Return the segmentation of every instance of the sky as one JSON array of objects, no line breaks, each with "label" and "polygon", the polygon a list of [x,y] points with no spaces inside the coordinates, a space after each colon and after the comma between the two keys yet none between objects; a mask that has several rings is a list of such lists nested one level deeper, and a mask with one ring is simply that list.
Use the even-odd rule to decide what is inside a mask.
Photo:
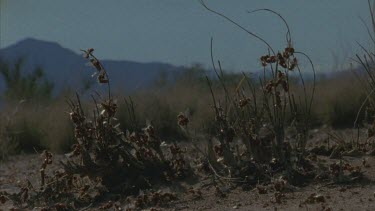
[{"label": "sky", "polygon": [[[264,44],[249,36],[232,24],[220,17],[204,9],[198,0],[68,0],[61,1],[52,0],[0,0],[0,47],[6,47],[28,37],[49,41],[53,41],[76,52],[91,47],[95,49],[97,56],[103,59],[124,60],[143,62],[151,62],[155,61],[187,66],[199,63],[210,69],[211,65],[210,50],[210,40],[213,36],[213,52],[216,60],[220,60],[224,69],[231,71],[255,71],[260,68],[259,57],[267,52],[267,48]],[[344,67],[356,53],[361,53],[357,41],[367,47],[370,43],[366,30],[360,19],[361,18],[370,23],[367,0],[213,0],[204,0],[208,6],[228,16],[246,28],[267,40],[276,49],[283,49],[285,45],[285,34],[286,30],[280,19],[271,13],[261,12],[250,14],[246,11],[264,8],[275,10],[283,16],[290,25],[294,48],[299,51],[303,51],[311,57],[318,71],[336,70]]]}]

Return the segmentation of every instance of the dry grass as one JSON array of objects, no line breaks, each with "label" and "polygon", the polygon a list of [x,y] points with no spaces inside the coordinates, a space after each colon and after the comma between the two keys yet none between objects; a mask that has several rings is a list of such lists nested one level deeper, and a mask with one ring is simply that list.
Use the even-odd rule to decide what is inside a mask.
[{"label": "dry grass", "polygon": [[21,153],[19,152],[32,153],[44,149],[50,149],[56,152],[66,152],[69,148],[72,142],[72,126],[66,114],[66,107],[61,99],[41,105],[29,104],[26,102],[14,105],[7,105],[2,110],[2,117],[5,121],[0,126],[3,132],[1,137],[5,137],[8,139],[1,139],[2,144],[4,140],[11,140],[11,144],[18,146],[14,148],[13,153]]},{"label": "dry grass", "polygon": [[[149,121],[153,123],[158,134],[167,141],[180,141],[187,138],[185,134],[176,123],[176,118],[180,111],[188,111],[188,115],[191,120],[189,126],[191,130],[200,133],[209,132],[213,126],[214,114],[212,113],[210,93],[203,75],[197,75],[188,80],[183,76],[174,84],[167,85],[163,87],[156,87],[151,90],[138,92],[131,95],[135,105],[135,112],[140,125],[144,125]],[[41,105],[30,104],[26,102],[21,104],[6,105],[1,112],[2,119],[8,119],[12,121],[2,121],[0,126],[3,132],[0,141],[4,149],[8,147],[13,150],[4,150],[3,154],[12,154],[22,152],[34,152],[34,148],[51,150],[55,152],[67,152],[72,142],[72,126],[66,114],[67,110],[64,97],[59,97]],[[358,81],[352,81],[352,72],[344,72],[335,77],[322,79],[317,82],[316,88],[318,93],[312,110],[313,126],[318,127],[325,124],[332,127],[351,128],[356,117],[360,105],[365,97]],[[124,105],[126,97],[118,99],[119,109],[117,116],[124,132],[129,127],[131,122]],[[223,90],[215,89],[215,95],[224,96]],[[235,90],[236,86],[233,82],[227,89]],[[240,78],[240,74],[236,74],[227,77]],[[215,88],[220,86],[218,81],[213,81]],[[261,89],[258,85],[257,89],[260,94]],[[64,96],[73,96],[66,94]],[[17,106],[17,112],[14,111]]]},{"label": "dry grass", "polygon": [[[322,124],[326,124],[332,127],[337,128],[352,128],[357,115],[359,109],[362,103],[366,96],[363,90],[359,81],[353,80],[354,74],[349,71],[344,71],[332,76],[335,76],[328,79],[322,79],[318,82],[317,87],[317,91],[318,95],[315,102],[313,111],[316,117],[317,122]],[[361,123],[364,117],[362,112],[359,120]]]}]

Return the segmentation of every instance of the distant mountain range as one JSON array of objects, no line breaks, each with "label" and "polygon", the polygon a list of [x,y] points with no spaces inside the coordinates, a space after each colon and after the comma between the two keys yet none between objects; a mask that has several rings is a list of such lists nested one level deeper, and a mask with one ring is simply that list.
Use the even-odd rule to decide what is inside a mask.
[{"label": "distant mountain range", "polygon": [[[94,83],[96,79],[90,76],[95,72],[94,68],[87,64],[88,62],[85,58],[69,49],[63,47],[57,43],[28,38],[6,48],[0,49],[0,59],[9,62],[13,63],[20,58],[24,58],[24,73],[32,71],[37,67],[42,67],[46,74],[47,79],[54,83],[54,91],[57,92],[65,88],[81,89],[85,83]],[[148,63],[143,63],[128,61],[100,60],[110,75],[112,86],[117,90],[129,93],[138,89],[147,88],[157,79],[162,75],[168,79],[172,80],[185,68],[174,66],[169,64],[156,62]],[[0,78],[0,90],[4,89],[4,82]]]},{"label": "distant mountain range", "polygon": [[[76,53],[69,49],[63,47],[57,43],[44,41],[30,38],[28,38],[0,50],[0,59],[11,64],[21,58],[24,59],[23,73],[32,72],[37,67],[42,67],[45,72],[47,80],[51,81],[54,85],[54,94],[58,93],[62,90],[68,88],[79,92],[84,89],[86,84],[91,84],[98,89],[96,82],[96,78],[91,76],[95,70],[82,55]],[[175,66],[165,63],[158,62],[144,63],[128,61],[101,60],[110,77],[113,90],[125,93],[130,93],[140,89],[145,89],[151,87],[161,77],[165,80],[172,82],[183,73],[186,68],[182,66]],[[319,73],[318,78],[324,77],[326,78],[335,77],[344,73],[327,72],[323,74]],[[253,78],[263,77],[263,71],[259,70],[252,73]],[[5,86],[2,78],[0,75],[0,95],[4,90]],[[213,70],[207,70],[206,73],[209,77],[216,78]],[[309,72],[307,73],[303,73],[306,80],[311,80],[313,75]],[[363,72],[362,68],[358,67],[359,73]]]}]

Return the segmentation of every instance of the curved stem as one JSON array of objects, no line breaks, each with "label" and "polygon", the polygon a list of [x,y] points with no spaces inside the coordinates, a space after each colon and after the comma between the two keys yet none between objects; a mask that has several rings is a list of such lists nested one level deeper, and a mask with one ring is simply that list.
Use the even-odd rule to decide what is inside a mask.
[{"label": "curved stem", "polygon": [[311,111],[312,105],[315,93],[316,87],[316,71],[314,65],[312,61],[308,55],[302,52],[295,52],[295,54],[300,54],[304,56],[308,59],[310,64],[312,68],[313,74],[313,87],[310,100],[309,105],[309,114]]},{"label": "curved stem", "polygon": [[250,35],[256,38],[262,42],[266,45],[267,45],[270,50],[272,51],[273,55],[276,55],[275,52],[269,43],[265,40],[259,36],[252,32],[248,30],[239,24],[223,14],[214,10],[210,8],[205,4],[203,0],[199,0],[203,7],[209,11],[225,19],[238,27]]},{"label": "curved stem", "polygon": [[278,13],[273,10],[265,8],[261,8],[263,9],[258,9],[251,11],[247,11],[249,14],[254,13],[260,11],[265,11],[270,12],[278,16],[284,23],[287,29],[286,38],[286,40],[289,46],[288,47],[292,46],[291,45],[291,39],[292,41],[291,34],[290,28],[287,22],[283,17],[282,15]]}]

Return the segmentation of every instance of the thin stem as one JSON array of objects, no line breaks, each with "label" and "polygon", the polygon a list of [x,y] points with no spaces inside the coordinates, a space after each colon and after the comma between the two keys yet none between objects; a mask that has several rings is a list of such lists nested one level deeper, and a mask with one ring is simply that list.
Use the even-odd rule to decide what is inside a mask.
[{"label": "thin stem", "polygon": [[262,42],[266,45],[267,45],[269,49],[273,52],[273,55],[275,55],[275,53],[270,44],[265,40],[259,36],[252,32],[248,30],[239,24],[223,14],[212,9],[207,6],[204,2],[204,0],[199,0],[202,6],[205,8],[209,11],[225,19],[238,27],[250,35],[254,37]]},{"label": "thin stem", "polygon": [[287,44],[288,42],[288,47],[291,47],[291,40],[292,40],[291,36],[291,32],[289,26],[287,22],[283,17],[282,15],[278,13],[273,10],[265,8],[261,9],[257,9],[252,11],[246,11],[249,13],[254,13],[260,11],[265,11],[270,12],[278,16],[284,23],[287,29],[286,38]]}]

